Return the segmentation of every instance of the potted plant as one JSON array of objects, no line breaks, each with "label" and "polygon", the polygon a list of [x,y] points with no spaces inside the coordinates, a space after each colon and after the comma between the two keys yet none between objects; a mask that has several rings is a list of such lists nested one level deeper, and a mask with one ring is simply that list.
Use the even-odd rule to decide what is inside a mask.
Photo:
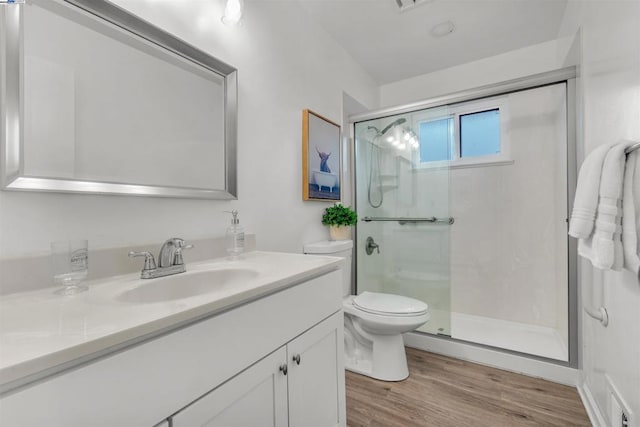
[{"label": "potted plant", "polygon": [[330,236],[331,240],[346,240],[350,238],[350,226],[357,224],[357,214],[349,207],[344,206],[338,202],[336,204],[328,208],[326,208],[322,218],[322,225],[329,225]]}]

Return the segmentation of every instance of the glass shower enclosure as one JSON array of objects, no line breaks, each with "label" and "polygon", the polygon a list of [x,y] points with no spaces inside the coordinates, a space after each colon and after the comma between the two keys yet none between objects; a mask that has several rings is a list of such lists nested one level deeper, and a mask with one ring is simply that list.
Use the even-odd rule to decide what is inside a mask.
[{"label": "glass shower enclosure", "polygon": [[[449,210],[449,165],[442,165],[424,169],[418,169],[420,158],[420,128],[418,114],[410,113],[355,123],[356,193],[356,205],[360,221],[358,225],[356,266],[358,289],[401,295],[416,298],[429,304],[431,319],[418,330],[428,333],[450,335],[450,267],[449,250],[451,218]],[[433,116],[447,115],[447,107],[431,110]],[[372,243],[379,245],[372,251]],[[450,129],[440,129],[448,134]]]},{"label": "glass shower enclosure", "polygon": [[354,122],[355,201],[359,219],[356,236],[356,292],[372,291],[396,294],[415,298],[428,303],[432,318],[417,332],[442,335],[460,340],[562,362],[569,361],[569,310],[567,214],[568,207],[567,82],[563,82],[415,110],[407,108]]}]

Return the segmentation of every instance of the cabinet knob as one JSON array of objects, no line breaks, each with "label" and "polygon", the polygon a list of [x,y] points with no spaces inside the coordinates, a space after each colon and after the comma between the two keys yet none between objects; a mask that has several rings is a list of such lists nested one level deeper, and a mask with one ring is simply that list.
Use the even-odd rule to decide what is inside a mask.
[{"label": "cabinet knob", "polygon": [[295,361],[297,365],[301,365],[300,364],[301,359],[300,354],[295,354],[292,359],[294,361]]},{"label": "cabinet knob", "polygon": [[287,364],[282,364],[279,368],[280,371],[286,376],[288,371],[288,367]]}]

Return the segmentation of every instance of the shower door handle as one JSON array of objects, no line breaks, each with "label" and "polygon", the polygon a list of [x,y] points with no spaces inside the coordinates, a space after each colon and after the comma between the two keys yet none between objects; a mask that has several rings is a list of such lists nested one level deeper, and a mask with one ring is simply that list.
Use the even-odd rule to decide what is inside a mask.
[{"label": "shower door handle", "polygon": [[379,255],[380,252],[379,245],[375,243],[374,239],[371,236],[367,237],[366,242],[365,251],[367,255],[371,255],[375,249]]}]

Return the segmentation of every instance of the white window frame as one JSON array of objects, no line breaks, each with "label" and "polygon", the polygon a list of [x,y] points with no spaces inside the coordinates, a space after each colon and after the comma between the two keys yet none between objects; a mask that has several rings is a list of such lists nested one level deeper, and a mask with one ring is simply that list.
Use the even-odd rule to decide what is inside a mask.
[{"label": "white window frame", "polygon": [[[414,168],[419,169],[444,168],[442,167],[457,168],[485,166],[508,164],[512,163],[509,133],[509,113],[507,96],[498,96],[490,98],[461,103],[438,108],[433,111],[427,110],[413,116],[412,125],[414,129],[419,130],[421,123],[450,118],[453,122],[453,133],[452,138],[453,146],[451,152],[452,160],[421,162],[419,149],[414,154]],[[492,155],[475,156],[462,158],[460,154],[461,147],[460,134],[460,116],[492,110],[499,110],[500,120],[500,153]]]}]

